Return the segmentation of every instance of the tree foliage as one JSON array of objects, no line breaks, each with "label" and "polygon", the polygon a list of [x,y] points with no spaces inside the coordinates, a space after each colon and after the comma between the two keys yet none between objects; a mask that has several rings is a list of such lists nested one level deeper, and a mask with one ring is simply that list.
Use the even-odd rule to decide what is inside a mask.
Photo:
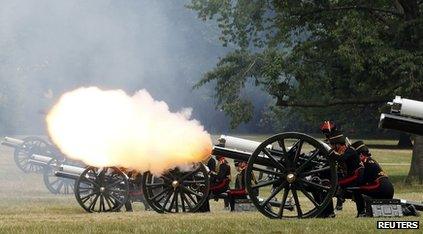
[{"label": "tree foliage", "polygon": [[419,99],[423,98],[423,55],[422,51],[423,39],[423,20],[421,16],[423,1],[411,0],[368,0],[354,1],[332,0],[316,1],[304,0],[191,0],[190,8],[198,12],[199,19],[208,20],[216,20],[221,30],[221,40],[224,45],[230,45],[237,48],[222,58],[214,69],[206,73],[203,79],[196,86],[215,81],[215,95],[218,101],[217,105],[232,117],[232,126],[250,120],[252,111],[252,104],[241,96],[246,81],[251,80],[258,86],[275,98],[277,107],[317,107],[300,111],[305,119],[309,115],[321,117],[322,107],[329,113],[336,113],[341,116],[338,104],[349,104],[348,109],[351,118],[351,107],[356,111],[366,111],[374,114],[382,104],[391,99],[396,95]]}]

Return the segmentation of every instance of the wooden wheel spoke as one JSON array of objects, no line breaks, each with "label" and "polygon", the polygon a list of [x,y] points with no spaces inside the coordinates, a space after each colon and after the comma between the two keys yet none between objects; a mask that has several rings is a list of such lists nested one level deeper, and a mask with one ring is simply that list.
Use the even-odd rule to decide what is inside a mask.
[{"label": "wooden wheel spoke", "polygon": [[268,181],[258,183],[254,185],[251,186],[252,189],[258,188],[266,186],[272,185],[276,182],[280,180],[277,179],[273,179]]},{"label": "wooden wheel spoke", "polygon": [[193,191],[190,189],[182,185],[180,185],[180,188],[186,192],[187,193],[192,194],[198,197],[204,196],[202,194],[198,193],[197,193],[194,191]]},{"label": "wooden wheel spoke", "polygon": [[271,170],[265,168],[261,168],[253,166],[252,170],[253,168],[253,170],[263,172],[268,174],[275,175],[281,177],[284,175],[280,172]]},{"label": "wooden wheel spoke", "polygon": [[163,204],[163,210],[166,210],[166,204],[169,202],[171,195],[172,197],[173,191],[169,191],[171,192],[168,192],[165,200]]},{"label": "wooden wheel spoke", "polygon": [[88,208],[89,210],[93,211],[94,209],[99,196],[99,194],[98,195],[97,193],[95,197]]},{"label": "wooden wheel spoke", "polygon": [[325,171],[332,169],[329,167],[331,166],[327,166],[322,168],[321,168],[305,172],[299,174],[303,177],[311,175]]},{"label": "wooden wheel spoke", "polygon": [[279,212],[278,213],[278,217],[281,218],[282,218],[283,214],[283,212],[287,198],[290,188],[288,187],[287,186],[284,190],[283,196],[282,199],[280,206]]},{"label": "wooden wheel spoke", "polygon": [[155,188],[159,187],[163,187],[167,184],[163,183],[153,183],[147,184],[146,182],[145,186],[148,187]]},{"label": "wooden wheel spoke", "polygon": [[287,182],[285,180],[283,183],[273,190],[270,196],[261,204],[263,207],[267,205],[272,198],[273,198],[286,186]]},{"label": "wooden wheel spoke", "polygon": [[114,205],[109,207],[113,207],[113,208],[117,206],[116,202],[114,201],[113,200],[109,195],[105,194],[106,201],[109,203],[113,204]]},{"label": "wooden wheel spoke", "polygon": [[[152,200],[156,200],[159,196],[163,195],[169,191],[170,190],[172,189],[170,188],[166,188],[168,189],[165,189],[155,195],[150,199]],[[159,200],[156,201],[160,201],[162,200],[164,196]]]},{"label": "wooden wheel spoke", "polygon": [[186,196],[192,201],[194,205],[197,203],[196,199],[189,193],[185,193]]},{"label": "wooden wheel spoke", "polygon": [[198,181],[194,180],[189,180],[191,181],[182,181],[182,184],[193,184],[204,183],[207,181],[203,180],[196,180]]},{"label": "wooden wheel spoke", "polygon": [[89,178],[85,177],[86,176],[82,176],[83,180],[84,180],[90,183],[96,187],[99,188],[100,186],[94,181]]},{"label": "wooden wheel spoke", "polygon": [[283,154],[286,154],[287,152],[285,145],[285,143],[284,139],[277,141],[279,146],[279,148],[280,146],[283,152]]},{"label": "wooden wheel spoke", "polygon": [[292,193],[295,203],[296,208],[297,210],[298,218],[301,218],[303,214],[302,213],[301,206],[299,201],[297,192],[295,188],[292,188]]},{"label": "wooden wheel spoke", "polygon": [[83,196],[85,197],[81,197],[82,204],[83,203],[84,203],[88,200],[90,200],[88,199],[97,193],[93,191],[94,192],[88,193],[90,194]]},{"label": "wooden wheel spoke", "polygon": [[180,199],[181,203],[181,206],[182,212],[186,212],[185,203],[183,196],[183,193],[181,192],[179,193],[181,200]]},{"label": "wooden wheel spoke", "polygon": [[297,174],[304,170],[305,167],[318,155],[319,151],[320,150],[316,150],[304,163],[300,165],[301,166],[297,168],[296,173]]},{"label": "wooden wheel spoke", "polygon": [[264,148],[262,151],[270,160],[274,165],[274,166],[278,168],[279,170],[284,171],[286,170],[284,166],[273,156],[267,148]]},{"label": "wooden wheel spoke", "polygon": [[119,184],[125,181],[123,180],[119,178],[120,179],[118,179],[110,184],[106,185],[109,187],[114,187]]},{"label": "wooden wheel spoke", "polygon": [[[184,198],[186,202],[186,203],[191,211],[193,208],[189,201],[187,197],[189,197],[184,193],[182,191],[181,196],[182,194]],[[196,203],[192,200],[190,200],[193,202],[194,205]],[[188,198],[191,199],[193,198]]]},{"label": "wooden wheel spoke", "polygon": [[174,199],[175,203],[174,201],[175,208],[175,211],[178,212],[179,212],[178,201],[178,190],[175,190],[174,193]]},{"label": "wooden wheel spoke", "polygon": [[109,193],[110,197],[114,199],[114,200],[120,204],[123,204],[124,201],[123,201],[114,195],[115,194]]},{"label": "wooden wheel spoke", "polygon": [[183,176],[179,179],[178,180],[179,182],[183,181],[190,176],[191,176],[200,171],[201,167],[197,167],[196,169],[190,172]]},{"label": "wooden wheel spoke", "polygon": [[317,207],[320,206],[315,200],[312,195],[309,194],[301,184],[297,184],[299,185],[298,187],[301,192],[313,203],[313,205]]},{"label": "wooden wheel spoke", "polygon": [[64,184],[63,180],[61,180],[57,188],[57,191],[60,191]]},{"label": "wooden wheel spoke", "polygon": [[303,182],[303,183],[308,185],[314,188],[316,188],[322,190],[326,190],[326,191],[330,190],[330,187],[325,186],[312,182],[302,178],[299,178],[299,180]]},{"label": "wooden wheel spoke", "polygon": [[113,209],[115,207],[110,204],[113,202],[111,202],[109,197],[106,195],[104,197],[107,204],[109,208],[109,209]]},{"label": "wooden wheel spoke", "polygon": [[295,155],[293,160],[294,164],[295,166],[295,164],[298,160],[299,157],[301,153],[302,147],[304,142],[303,140],[299,140],[297,145]]}]

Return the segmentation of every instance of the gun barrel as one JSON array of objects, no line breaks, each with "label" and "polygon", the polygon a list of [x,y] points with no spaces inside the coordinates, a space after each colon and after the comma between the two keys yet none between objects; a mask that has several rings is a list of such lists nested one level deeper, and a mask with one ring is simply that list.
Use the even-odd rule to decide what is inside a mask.
[{"label": "gun barrel", "polygon": [[399,114],[403,116],[407,116],[420,119],[423,119],[423,102],[409,99],[401,98],[400,96],[396,96],[392,103],[388,103],[391,104],[391,112]]},{"label": "gun barrel", "polygon": [[59,167],[59,171],[70,174],[74,174],[79,176],[85,169],[86,168],[76,166],[66,165],[62,165]]},{"label": "gun barrel", "polygon": [[18,139],[9,137],[5,137],[3,142],[1,143],[4,145],[12,147],[19,147],[25,142],[22,140]]},{"label": "gun barrel", "polygon": [[51,157],[41,155],[33,154],[29,160],[28,161],[35,164],[43,166],[47,165],[52,159]]}]

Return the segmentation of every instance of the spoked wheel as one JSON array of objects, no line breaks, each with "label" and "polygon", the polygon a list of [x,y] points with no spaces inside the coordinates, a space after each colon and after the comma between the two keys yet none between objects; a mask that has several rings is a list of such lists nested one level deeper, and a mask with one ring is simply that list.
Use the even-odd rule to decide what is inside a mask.
[{"label": "spoked wheel", "polygon": [[44,169],[43,176],[44,183],[47,188],[51,193],[56,194],[63,194],[65,195],[69,194],[74,193],[74,186],[75,182],[73,180],[64,178],[57,177],[54,173],[58,170],[58,166],[63,163],[54,158],[49,161],[47,165]]},{"label": "spoked wheel", "polygon": [[102,168],[88,167],[75,182],[75,195],[78,202],[87,212],[102,212],[119,211],[122,206],[126,203],[129,198],[129,185],[127,176],[117,168],[113,167],[106,167]]},{"label": "spoked wheel", "polygon": [[[316,217],[324,210],[331,200],[336,191],[337,181],[336,164],[334,159],[329,156],[329,148],[321,142],[307,135],[299,133],[283,133],[274,136],[261,143],[249,159],[246,174],[246,187],[252,201],[260,212],[271,218],[305,218]],[[264,175],[261,180],[255,180],[261,172]]]},{"label": "spoked wheel", "polygon": [[37,154],[52,157],[51,146],[48,142],[38,137],[26,137],[24,141],[20,147],[16,148],[14,154],[14,158],[15,162],[19,169],[20,169],[26,173],[34,172],[37,173],[41,173],[43,170],[43,166],[34,164],[29,161],[32,157],[33,154]]},{"label": "spoked wheel", "polygon": [[209,180],[208,173],[204,165],[200,163],[193,165],[191,169],[186,169],[182,170],[177,168],[169,171],[160,176],[156,176],[148,172],[144,173],[143,180],[143,190],[145,198],[148,203],[156,212],[163,213],[190,212],[194,212],[198,210],[208,198],[209,186]]}]

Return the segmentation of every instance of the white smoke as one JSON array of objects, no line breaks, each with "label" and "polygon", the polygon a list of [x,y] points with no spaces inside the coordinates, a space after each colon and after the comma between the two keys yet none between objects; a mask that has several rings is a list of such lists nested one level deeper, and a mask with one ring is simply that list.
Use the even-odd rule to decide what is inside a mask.
[{"label": "white smoke", "polygon": [[174,167],[187,165],[191,163],[203,161],[209,157],[212,145],[210,136],[198,121],[190,119],[192,109],[184,109],[180,112],[172,113],[165,102],[154,100],[146,90],[139,91],[131,97],[121,90],[101,90],[95,87],[81,88],[64,94],[48,114],[47,119],[48,131],[54,143],[70,158],[80,160],[89,165],[96,166],[118,166],[145,171],[149,170],[157,174]]}]

